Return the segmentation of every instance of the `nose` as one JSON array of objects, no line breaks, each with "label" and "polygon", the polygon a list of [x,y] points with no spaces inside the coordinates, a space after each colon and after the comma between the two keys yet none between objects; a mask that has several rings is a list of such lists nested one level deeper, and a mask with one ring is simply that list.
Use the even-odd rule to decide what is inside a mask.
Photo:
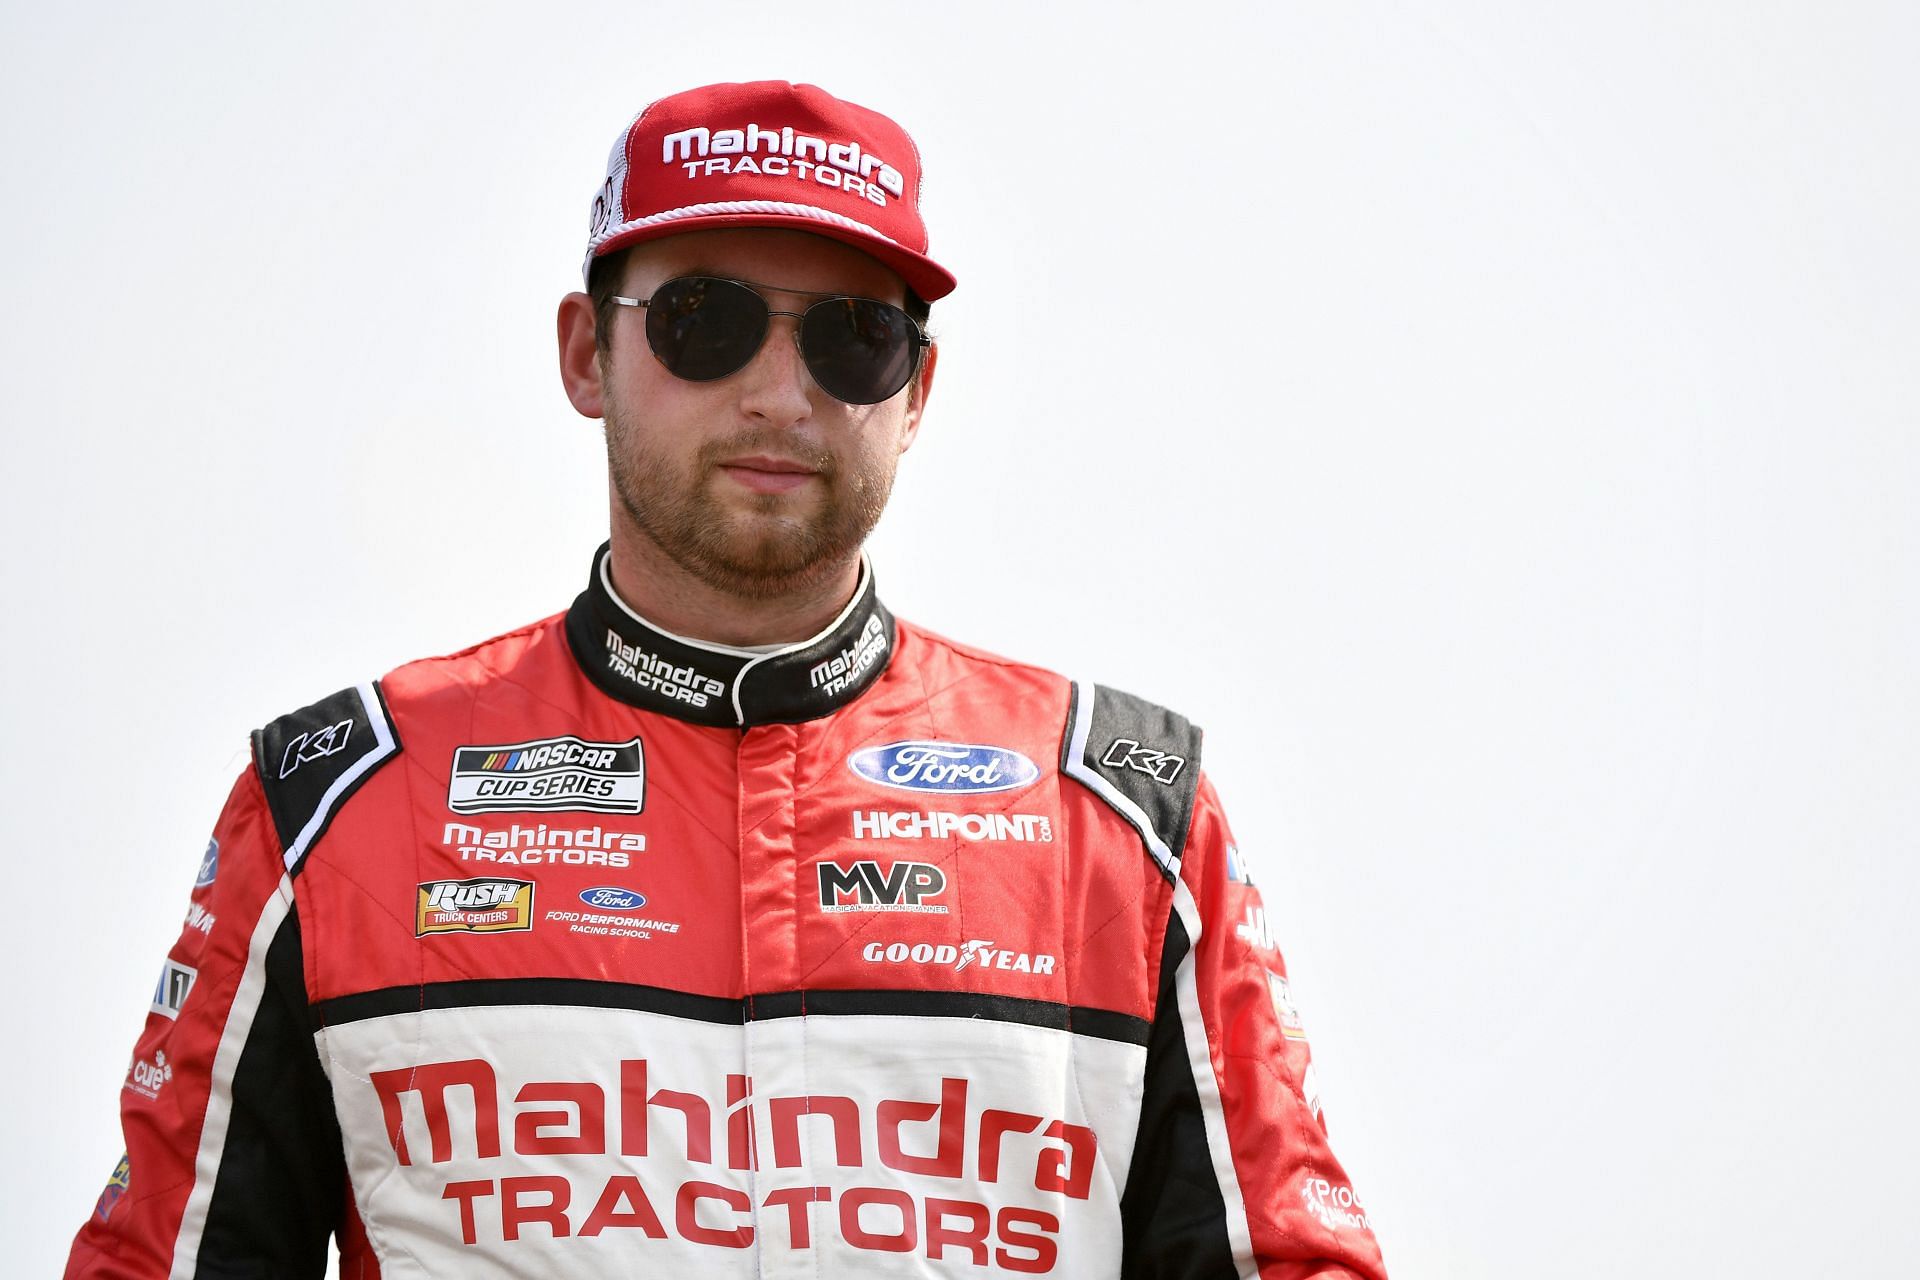
[{"label": "nose", "polygon": [[812,397],[816,388],[802,358],[798,338],[799,315],[775,310],[770,316],[769,331],[759,351],[737,377],[741,380],[741,409],[752,417],[779,428],[791,426],[809,417],[813,408]]}]

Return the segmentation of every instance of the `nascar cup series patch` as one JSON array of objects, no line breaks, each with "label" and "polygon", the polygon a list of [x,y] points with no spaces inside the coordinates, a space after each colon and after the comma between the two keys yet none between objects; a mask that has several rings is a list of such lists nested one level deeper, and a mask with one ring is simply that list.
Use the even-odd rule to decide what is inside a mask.
[{"label": "nascar cup series patch", "polygon": [[507,811],[585,811],[638,814],[644,804],[644,755],[638,736],[624,743],[593,742],[567,735],[513,744],[456,747],[450,771],[448,805],[454,813],[468,814]]}]

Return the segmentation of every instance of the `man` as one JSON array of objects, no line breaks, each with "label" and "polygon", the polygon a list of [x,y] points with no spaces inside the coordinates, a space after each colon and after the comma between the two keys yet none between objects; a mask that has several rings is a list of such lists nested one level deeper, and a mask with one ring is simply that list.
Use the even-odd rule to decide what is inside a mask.
[{"label": "man", "polygon": [[585,292],[559,307],[561,377],[575,409],[606,422],[612,534],[570,610],[455,655],[414,663],[269,723],[218,822],[122,1093],[127,1153],[75,1244],[69,1275],[320,1275],[334,1234],[347,1276],[1383,1275],[1364,1212],[1327,1146],[1282,965],[1185,719],[1139,699],[971,650],[892,618],[861,552],[930,398],[937,356],[920,323],[954,278],[926,256],[917,151],[893,121],[809,87],[774,82],[704,88],[654,102],[622,133],[594,207]]}]

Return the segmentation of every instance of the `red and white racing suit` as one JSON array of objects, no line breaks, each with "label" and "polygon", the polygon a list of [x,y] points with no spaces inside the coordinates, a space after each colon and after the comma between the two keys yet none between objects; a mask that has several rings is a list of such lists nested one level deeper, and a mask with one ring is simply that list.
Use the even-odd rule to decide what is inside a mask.
[{"label": "red and white racing suit", "polygon": [[815,640],[766,655],[701,646],[652,629],[612,594],[602,547],[589,586],[567,613],[335,695],[265,726],[219,820],[121,1094],[127,1154],[73,1246],[68,1276],[321,1276],[335,1235],[345,1276],[1384,1276],[1368,1221],[1325,1137],[1281,960],[1199,757],[1199,730],[1145,701],[963,647],[892,618],[866,572],[846,611]]}]

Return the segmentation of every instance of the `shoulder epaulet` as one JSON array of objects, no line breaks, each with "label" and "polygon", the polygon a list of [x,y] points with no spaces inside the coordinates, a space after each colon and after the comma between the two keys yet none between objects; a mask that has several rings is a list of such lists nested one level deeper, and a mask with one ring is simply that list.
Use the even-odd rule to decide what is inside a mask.
[{"label": "shoulder epaulet", "polygon": [[1162,872],[1170,881],[1176,878],[1192,815],[1200,770],[1201,730],[1178,714],[1130,694],[1086,682],[1074,681],[1062,754],[1062,771],[1086,785],[1136,828]]},{"label": "shoulder epaulet", "polygon": [[377,682],[370,682],[341,690],[309,706],[278,718],[252,734],[254,760],[290,871],[295,868],[345,800],[383,763],[399,752],[400,744]]}]

